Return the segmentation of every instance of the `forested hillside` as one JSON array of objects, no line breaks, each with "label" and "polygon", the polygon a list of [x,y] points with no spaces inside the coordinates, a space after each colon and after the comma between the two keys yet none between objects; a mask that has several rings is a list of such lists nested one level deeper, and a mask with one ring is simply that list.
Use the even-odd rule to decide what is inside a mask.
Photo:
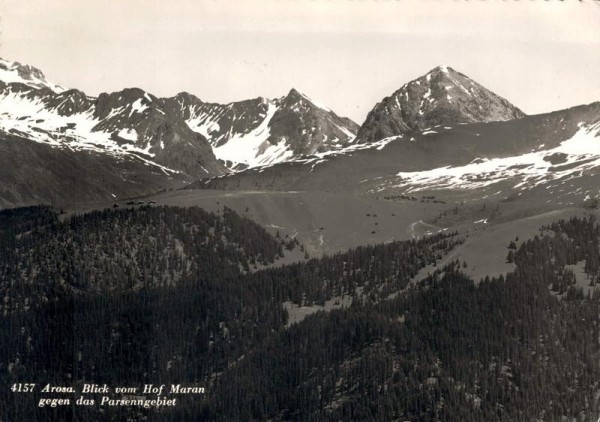
[{"label": "forested hillside", "polygon": [[[226,373],[214,389],[203,414],[205,420],[301,420],[336,421],[340,420],[481,421],[508,421],[559,420],[596,421],[600,410],[600,292],[574,286],[574,274],[565,267],[582,261],[597,262],[600,231],[594,218],[562,221],[545,229],[545,235],[525,242],[513,256],[518,267],[505,278],[486,279],[477,285],[460,272],[460,264],[455,262],[435,272],[417,289],[411,289],[394,300],[311,316],[265,344],[234,369]],[[594,286],[598,273],[596,264],[588,264],[589,278]]]},{"label": "forested hillside", "polygon": [[[456,234],[440,234],[419,240],[356,248],[340,254],[275,268],[263,268],[281,256],[283,249],[300,246],[272,236],[254,223],[228,209],[212,214],[197,208],[148,207],[99,211],[60,221],[55,211],[46,206],[0,212],[3,307],[0,319],[0,420],[138,420],[161,421],[213,420],[392,421],[510,421],[555,420],[596,421],[600,408],[600,293],[597,289],[600,227],[593,217],[565,220],[543,227],[537,237],[507,244],[507,258],[517,267],[506,276],[473,282],[460,271],[465,263],[456,261],[441,268],[434,265],[462,239]],[[10,391],[11,384],[31,381],[79,387],[85,382],[113,385],[181,384],[205,386],[204,396],[180,396],[177,407],[156,409],[88,406],[37,407],[41,393],[20,394]],[[346,295],[353,298],[349,308],[317,313],[289,326],[284,301],[309,306]],[[411,283],[418,270],[431,263],[436,270],[418,284]]]},{"label": "forested hillside", "polygon": [[[299,247],[295,241],[271,236],[258,225],[228,209],[215,214],[198,208],[147,207],[98,211],[60,221],[56,212],[49,207],[34,207],[0,212],[0,277],[3,296],[0,336],[0,372],[4,388],[0,391],[0,418],[11,420],[96,420],[107,408],[74,406],[42,408],[36,406],[39,394],[15,395],[8,386],[21,382],[53,383],[78,386],[85,382],[106,383],[113,385],[154,383],[158,382],[189,383],[217,389],[224,375],[285,332],[287,314],[282,305],[286,300],[305,305],[317,304],[341,294],[354,296],[357,303],[376,303],[390,293],[405,288],[421,267],[434,263],[462,239],[454,234],[441,234],[420,240],[357,248],[334,256],[276,268],[260,269],[280,258],[284,250]],[[150,419],[179,418],[179,411],[193,420],[216,417],[207,415],[212,396],[209,392],[204,401],[184,398],[173,414],[125,407],[110,410],[110,419],[137,418],[146,413]]]},{"label": "forested hillside", "polygon": [[218,215],[194,208],[147,207],[98,211],[71,218],[64,222],[59,222],[56,214],[50,207],[29,207],[19,211],[9,210],[0,212],[0,284],[4,298],[0,311],[10,312],[26,306],[38,306],[58,297],[56,290],[78,294],[84,292],[135,289],[175,285],[182,279],[217,279],[246,272],[260,265],[266,265],[283,256],[283,246],[293,250],[295,241],[275,239],[256,224],[226,208]]},{"label": "forested hillside", "polygon": [[[391,421],[517,421],[550,420],[596,421],[600,410],[600,293],[597,289],[600,228],[594,218],[576,218],[543,227],[536,238],[510,242],[506,259],[515,263],[515,270],[506,276],[473,282],[460,271],[466,263],[456,261],[437,269],[418,284],[410,283],[420,268],[437,262],[462,239],[455,234],[440,234],[419,240],[358,248],[332,256],[274,268],[263,268],[297,244],[271,236],[256,224],[230,210],[211,214],[197,208],[146,207],[95,212],[60,221],[55,211],[43,206],[0,212],[0,238],[3,305],[0,321],[0,420],[137,420],[160,421],[214,420]],[[180,396],[176,408],[159,408],[82,406],[38,407],[39,393],[17,394],[9,387],[22,381],[79,387],[85,382],[140,386],[147,383],[179,383],[206,387],[204,396]],[[345,295],[353,297],[351,307],[314,314],[288,327],[288,315],[282,304],[287,300],[306,307]]]}]

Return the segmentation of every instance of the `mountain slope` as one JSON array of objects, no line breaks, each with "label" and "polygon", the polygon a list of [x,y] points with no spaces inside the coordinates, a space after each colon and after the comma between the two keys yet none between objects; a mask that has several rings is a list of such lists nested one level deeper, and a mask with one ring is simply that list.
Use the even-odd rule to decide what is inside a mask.
[{"label": "mountain slope", "polygon": [[207,138],[212,146],[216,156],[233,169],[269,165],[311,154],[339,149],[353,142],[358,126],[349,119],[340,117],[328,108],[317,103],[293,88],[286,96],[272,100],[263,98],[252,99],[224,105],[204,102],[189,93],[181,93],[172,98],[163,99],[175,113],[179,113],[191,129]]},{"label": "mountain slope", "polygon": [[[460,191],[462,195],[483,196],[500,192],[505,196],[538,192],[544,199],[559,202],[561,196],[573,196],[582,200],[588,195],[598,194],[595,184],[600,173],[599,127],[600,117],[600,102],[566,110],[508,121],[459,125],[455,127],[439,126],[407,136],[390,137],[373,144],[359,144],[337,153],[323,154],[305,159],[198,182],[192,186],[204,188],[266,190],[374,192],[385,194],[437,191],[441,196]],[[549,187],[564,184],[562,191]]]},{"label": "mountain slope", "polygon": [[56,148],[13,135],[0,134],[0,208],[46,203],[61,207],[75,203],[102,201],[110,201],[137,196],[177,187],[189,180],[186,175],[179,173],[166,175],[162,168],[150,165],[132,157],[116,159],[112,156],[83,150],[78,151],[62,148]]},{"label": "mountain slope", "polygon": [[358,132],[357,142],[372,142],[388,137],[421,130],[438,125],[453,125],[461,123],[469,123],[511,120],[524,117],[524,113],[504,99],[493,93],[464,75],[447,66],[438,66],[425,75],[404,85],[390,96],[385,98],[373,108]]}]

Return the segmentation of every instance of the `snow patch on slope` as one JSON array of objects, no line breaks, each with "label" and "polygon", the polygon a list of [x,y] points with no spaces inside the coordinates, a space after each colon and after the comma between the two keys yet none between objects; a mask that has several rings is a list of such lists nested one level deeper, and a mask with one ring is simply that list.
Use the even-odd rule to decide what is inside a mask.
[{"label": "snow patch on slope", "polygon": [[356,135],[354,134],[349,130],[345,127],[341,125],[336,125],[336,127],[344,133],[348,138],[348,143],[352,143],[355,141],[356,137]]},{"label": "snow patch on slope", "polygon": [[389,137],[376,142],[361,144],[357,144],[334,150],[314,154],[308,157],[287,160],[291,162],[301,163],[305,165],[311,165],[311,169],[311,173],[317,165],[328,162],[330,158],[332,158],[344,155],[350,155],[355,152],[364,150],[373,149],[380,151],[384,149],[390,142],[402,139],[401,135],[397,136]]},{"label": "snow patch on slope", "polygon": [[186,121],[186,123],[191,130],[200,134],[206,138],[213,147],[216,146],[222,137],[214,138],[212,134],[220,130],[219,120],[227,110],[225,108],[219,109],[215,112],[203,112],[196,106],[194,106],[189,110],[190,116]]},{"label": "snow patch on slope", "polygon": [[132,141],[133,142],[137,141],[138,137],[137,131],[134,129],[121,129],[118,134],[118,136],[126,140]]},{"label": "snow patch on slope", "polygon": [[[553,149],[533,152],[517,156],[489,159],[477,159],[467,165],[454,167],[447,166],[419,172],[401,172],[396,175],[402,180],[398,186],[405,186],[411,191],[416,191],[424,189],[453,189],[476,189],[491,185],[510,178],[517,178],[522,181],[515,187],[533,187],[545,182],[562,178],[568,176],[577,177],[587,170],[600,166],[600,122],[587,127],[580,123],[580,128],[572,137]],[[559,155],[565,158],[558,164],[552,164],[552,157]]]},{"label": "snow patch on slope", "polygon": [[242,163],[251,168],[260,166],[269,165],[284,161],[290,158],[293,154],[286,144],[284,139],[275,145],[268,142],[270,135],[269,123],[277,110],[277,106],[271,102],[268,102],[266,115],[260,125],[250,132],[246,134],[235,135],[226,143],[213,149],[215,156],[219,159],[236,163]]},{"label": "snow patch on slope", "polygon": [[[142,100],[142,98],[138,98],[131,106],[131,109],[129,114],[130,118],[134,113],[138,113],[140,114],[147,110],[149,108],[148,105],[144,104]],[[151,102],[151,99],[145,94],[143,98]]]}]

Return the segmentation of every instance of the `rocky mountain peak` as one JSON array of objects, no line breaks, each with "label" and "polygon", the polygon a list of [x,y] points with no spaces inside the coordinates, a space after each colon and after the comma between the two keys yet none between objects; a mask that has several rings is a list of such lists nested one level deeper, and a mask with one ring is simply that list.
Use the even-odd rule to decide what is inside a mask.
[{"label": "rocky mountain peak", "polygon": [[287,95],[283,97],[279,100],[283,107],[292,107],[295,105],[301,105],[305,107],[316,109],[326,112],[332,112],[329,108],[321,104],[294,88],[291,88]]},{"label": "rocky mountain peak", "polygon": [[287,95],[283,98],[291,101],[298,101],[304,99],[308,98],[307,97],[295,88],[291,88]]},{"label": "rocky mountain peak", "polygon": [[442,65],[433,69],[426,74],[405,84],[390,96],[385,98],[372,109],[357,136],[358,142],[373,142],[388,137],[421,130],[438,125],[455,125],[461,123],[471,123],[510,120],[525,117],[524,113],[506,100],[487,89],[463,74],[446,65]]},{"label": "rocky mountain peak", "polygon": [[126,108],[130,110],[130,115],[142,113],[148,110],[150,105],[158,99],[139,88],[127,88],[120,91],[109,93],[101,93],[98,97],[96,107],[96,117],[101,119],[106,117],[117,109],[122,108]]},{"label": "rocky mountain peak", "polygon": [[34,66],[28,65],[24,65],[18,62],[13,62],[0,58],[0,69],[7,71],[13,71],[17,73],[20,77],[26,80],[31,80],[35,79],[44,80],[46,79],[42,71]]},{"label": "rocky mountain peak", "polygon": [[179,93],[169,100],[171,100],[179,104],[182,108],[184,107],[195,106],[200,105],[205,103],[201,99],[194,95],[190,93],[184,91]]},{"label": "rocky mountain peak", "polygon": [[87,111],[94,105],[95,99],[87,96],[81,91],[75,89],[71,89],[57,94],[47,99],[48,106],[56,111],[60,116],[69,116]]},{"label": "rocky mountain peak", "polygon": [[18,62],[14,62],[0,58],[0,80],[6,84],[22,84],[37,89],[49,88],[51,90],[55,92],[61,92],[66,89],[48,81],[42,71],[39,69],[30,65],[24,65]]}]

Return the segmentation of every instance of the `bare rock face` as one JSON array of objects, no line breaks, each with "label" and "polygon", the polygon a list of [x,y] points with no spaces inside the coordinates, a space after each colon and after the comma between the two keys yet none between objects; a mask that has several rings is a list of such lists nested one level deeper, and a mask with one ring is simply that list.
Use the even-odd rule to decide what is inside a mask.
[{"label": "bare rock face", "polygon": [[368,143],[414,131],[418,131],[438,125],[454,125],[464,123],[503,121],[521,118],[525,116],[523,112],[503,98],[498,96],[461,73],[447,66],[439,66],[423,76],[404,85],[390,96],[385,98],[372,109],[358,133],[357,142]]},{"label": "bare rock face", "polygon": [[283,140],[288,141],[292,150],[296,156],[313,154],[319,152],[326,152],[348,144],[354,141],[354,136],[359,127],[354,122],[347,118],[340,117],[328,108],[316,104],[306,96],[293,88],[286,96],[278,100],[279,106],[270,123],[271,133],[270,142],[275,144]]}]

